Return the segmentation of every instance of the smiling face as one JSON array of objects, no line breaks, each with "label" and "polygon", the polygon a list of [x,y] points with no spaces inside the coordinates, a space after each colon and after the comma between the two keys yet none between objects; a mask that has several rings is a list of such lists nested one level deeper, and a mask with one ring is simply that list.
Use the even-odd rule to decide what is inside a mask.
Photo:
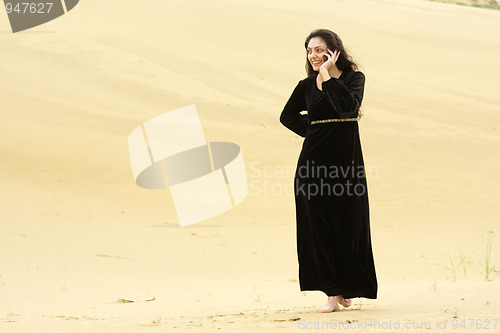
[{"label": "smiling face", "polygon": [[319,71],[320,67],[324,63],[323,56],[327,54],[327,45],[325,41],[320,37],[314,37],[310,39],[307,48],[308,60],[315,71]]}]

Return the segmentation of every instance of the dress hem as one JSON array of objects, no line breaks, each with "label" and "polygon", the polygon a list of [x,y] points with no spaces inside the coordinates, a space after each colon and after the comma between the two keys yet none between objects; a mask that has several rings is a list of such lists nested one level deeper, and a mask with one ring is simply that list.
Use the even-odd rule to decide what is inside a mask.
[{"label": "dress hem", "polygon": [[[377,291],[362,291],[342,292],[334,293],[325,291],[325,290],[310,288],[301,288],[301,291],[320,291],[324,293],[328,296],[333,296],[342,295],[345,299],[356,298],[358,298],[377,299]],[[328,295],[330,294],[335,294],[333,295]]]}]

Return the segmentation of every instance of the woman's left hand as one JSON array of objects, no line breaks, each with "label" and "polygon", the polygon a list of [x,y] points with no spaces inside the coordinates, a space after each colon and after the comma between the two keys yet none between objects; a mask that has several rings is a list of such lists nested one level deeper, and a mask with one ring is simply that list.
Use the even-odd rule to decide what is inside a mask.
[{"label": "woman's left hand", "polygon": [[328,57],[328,60],[323,63],[320,68],[320,70],[323,69],[329,70],[330,69],[334,66],[340,54],[340,51],[336,50],[333,52],[329,49],[327,49],[328,54],[326,54],[324,55]]}]

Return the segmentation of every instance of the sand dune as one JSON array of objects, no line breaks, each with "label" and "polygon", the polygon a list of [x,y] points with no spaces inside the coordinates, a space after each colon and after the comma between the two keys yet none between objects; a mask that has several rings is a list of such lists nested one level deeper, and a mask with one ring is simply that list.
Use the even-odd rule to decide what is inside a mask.
[{"label": "sand dune", "polygon": [[[488,237],[492,236],[493,262],[499,261],[499,209],[500,87],[499,41],[500,11],[413,0],[303,1],[144,1],[84,1],[63,17],[33,29],[12,35],[6,13],[0,9],[0,106],[1,188],[0,331],[5,332],[111,332],[147,332],[152,328],[209,331],[224,329],[252,332],[261,327],[269,332],[291,331],[330,320],[362,322],[379,320],[379,325],[431,322],[430,330],[456,332],[453,325],[462,320],[484,323],[486,319],[498,319],[499,276],[493,273],[487,282],[482,270]],[[308,33],[319,26],[337,31],[367,77],[361,133],[366,164],[374,170],[369,179],[373,243],[380,289],[378,301],[357,299],[351,309],[321,316],[313,311],[325,301],[320,292],[300,293],[297,281],[294,204],[290,190],[293,174],[284,171],[294,167],[302,141],[278,123],[279,115],[295,84],[305,76],[303,41]],[[188,104],[196,104],[208,140],[236,142],[242,149],[251,190],[245,201],[231,211],[190,227],[180,229],[169,192],[144,190],[133,184],[126,139],[132,130],[150,118]],[[462,254],[466,260],[452,276],[450,258],[457,264]],[[138,300],[128,304],[116,302],[121,297]]]}]

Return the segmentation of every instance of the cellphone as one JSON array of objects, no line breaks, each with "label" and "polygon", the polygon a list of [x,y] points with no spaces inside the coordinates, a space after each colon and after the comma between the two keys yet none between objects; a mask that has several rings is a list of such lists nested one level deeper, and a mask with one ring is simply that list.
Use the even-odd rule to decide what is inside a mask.
[{"label": "cellphone", "polygon": [[324,62],[328,61],[328,57],[325,55],[323,55],[323,58]]}]

